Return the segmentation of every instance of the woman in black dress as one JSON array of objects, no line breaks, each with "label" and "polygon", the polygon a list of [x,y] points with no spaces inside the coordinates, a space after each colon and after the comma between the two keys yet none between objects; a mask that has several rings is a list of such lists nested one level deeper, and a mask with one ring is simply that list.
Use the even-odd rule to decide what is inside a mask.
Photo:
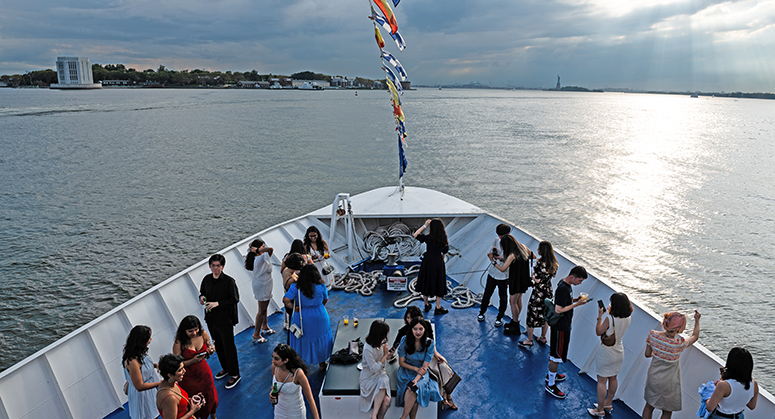
[{"label": "woman in black dress", "polygon": [[[448,313],[447,309],[441,306],[442,297],[446,294],[446,274],[444,256],[449,250],[448,241],[443,222],[439,219],[429,219],[412,235],[419,241],[426,244],[426,251],[424,254],[417,280],[417,290],[423,295],[425,313],[429,312],[432,306],[428,301],[429,297],[435,297],[436,301],[436,307],[434,313],[436,315]],[[422,236],[421,233],[425,231],[429,232]]]}]

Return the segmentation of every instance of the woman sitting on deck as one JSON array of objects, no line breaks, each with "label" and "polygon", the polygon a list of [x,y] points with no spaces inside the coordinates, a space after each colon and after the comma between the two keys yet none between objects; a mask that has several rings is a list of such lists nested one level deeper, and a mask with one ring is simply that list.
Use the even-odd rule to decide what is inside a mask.
[{"label": "woman sitting on deck", "polygon": [[[429,367],[431,371],[437,378],[439,391],[443,399],[442,409],[447,409],[458,410],[458,407],[453,400],[450,393],[454,390],[454,385],[448,392],[445,386],[454,374],[446,359],[435,348],[433,359]],[[398,348],[402,338],[411,332],[410,322],[413,318],[418,317],[423,318],[423,314],[419,307],[411,305],[407,307],[404,316],[404,321],[405,325],[399,330],[393,344],[393,348]],[[429,321],[425,320],[429,338],[435,340],[433,329]],[[442,380],[441,377],[445,377],[447,381]]]},{"label": "woman sitting on deck", "polygon": [[414,419],[420,406],[427,407],[430,402],[438,402],[443,400],[436,385],[430,377],[428,368],[435,352],[435,343],[429,336],[429,329],[424,319],[416,316],[409,324],[411,332],[402,338],[398,350],[400,367],[397,372],[397,390],[396,405],[405,407],[400,419],[404,419],[408,416]]},{"label": "woman sitting on deck", "polygon": [[394,348],[388,348],[387,342],[389,327],[384,321],[376,320],[371,323],[369,332],[365,339],[366,345],[364,345],[362,368],[359,379],[360,393],[360,411],[365,412],[372,410],[370,419],[382,419],[390,405],[390,380],[386,370],[386,361],[394,355]]}]

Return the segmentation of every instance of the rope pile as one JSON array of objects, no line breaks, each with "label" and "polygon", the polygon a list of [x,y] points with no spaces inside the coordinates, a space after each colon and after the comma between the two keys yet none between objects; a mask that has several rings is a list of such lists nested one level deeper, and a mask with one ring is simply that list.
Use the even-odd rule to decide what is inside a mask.
[{"label": "rope pile", "polygon": [[352,272],[349,268],[347,273],[341,274],[335,274],[332,288],[338,290],[343,290],[346,292],[356,292],[364,296],[368,296],[372,295],[379,281],[381,275],[381,271],[363,272]]},{"label": "rope pile", "polygon": [[402,222],[394,222],[386,227],[380,226],[376,230],[367,232],[364,238],[364,248],[371,256],[373,260],[386,261],[389,253],[398,253],[398,259],[421,255],[421,243],[412,236],[412,230]]},{"label": "rope pile", "polygon": [[[463,309],[477,305],[481,305],[482,294],[476,294],[466,287],[462,285],[452,288],[452,281],[446,281],[447,294],[442,298],[447,301],[454,300],[450,307],[457,309]],[[408,284],[408,289],[409,295],[394,302],[394,307],[399,308],[404,308],[411,304],[413,301],[422,300],[422,295],[416,289],[417,277]]]}]

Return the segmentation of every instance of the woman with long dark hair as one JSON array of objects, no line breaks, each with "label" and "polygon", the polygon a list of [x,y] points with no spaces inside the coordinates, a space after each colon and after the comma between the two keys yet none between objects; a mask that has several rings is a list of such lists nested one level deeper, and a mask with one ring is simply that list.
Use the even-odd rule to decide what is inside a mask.
[{"label": "woman with long dark hair", "polygon": [[540,241],[538,248],[539,258],[535,265],[533,279],[533,288],[529,300],[526,319],[526,330],[527,340],[519,342],[524,346],[532,346],[534,328],[541,327],[541,335],[537,340],[544,345],[547,341],[546,338],[548,327],[543,315],[544,303],[544,299],[553,299],[553,291],[551,281],[558,269],[558,264],[551,243],[547,241]]},{"label": "woman with long dark hair", "polygon": [[[458,410],[458,407],[451,397],[454,386],[448,386],[448,385],[455,373],[449,365],[446,358],[439,353],[436,347],[432,359],[429,365],[429,369],[436,379],[438,385],[438,389],[443,399],[442,409],[447,409]],[[410,322],[416,317],[424,320],[427,331],[427,334],[430,339],[435,340],[433,329],[429,321],[425,320],[422,312],[417,306],[408,305],[404,314],[404,326],[399,329],[392,347],[397,349],[403,337],[411,333]]]},{"label": "woman with long dark hair", "polygon": [[122,355],[122,363],[124,374],[128,384],[127,397],[128,395],[129,414],[131,419],[146,419],[155,418],[159,415],[155,405],[157,387],[161,381],[155,371],[155,365],[148,354],[148,349],[151,339],[151,329],[147,326],[139,325],[132,328],[127,338]]},{"label": "woman with long dark hair", "polygon": [[414,317],[409,324],[411,332],[404,336],[398,348],[399,366],[397,373],[397,389],[396,406],[403,406],[403,411],[401,419],[405,419],[408,415],[415,418],[419,407],[427,407],[430,402],[438,402],[443,400],[436,384],[430,377],[428,368],[435,352],[435,342],[430,336],[426,321],[420,317]]},{"label": "woman with long dark hair", "polygon": [[307,376],[308,372],[307,367],[298,353],[287,344],[278,344],[273,352],[271,369],[273,380],[272,390],[270,392],[270,400],[274,406],[274,419],[306,419],[306,409],[302,395],[306,397],[312,411],[313,418],[319,419],[319,415]]},{"label": "woman with long dark hair", "polygon": [[[283,258],[281,265],[281,272],[285,271],[286,265],[286,261],[290,255],[295,253],[299,255],[302,259],[302,264],[305,264],[311,262],[311,259],[307,253],[305,246],[303,241],[299,239],[294,239],[291,245],[290,250]],[[299,267],[297,270],[301,268]]]},{"label": "woman with long dark hair", "polygon": [[[519,317],[522,307],[522,297],[529,286],[531,281],[529,260],[536,257],[524,244],[518,242],[510,233],[511,227],[505,224],[501,224],[496,227],[496,232],[501,239],[501,247],[504,253],[501,257],[496,258],[491,254],[488,255],[491,261],[497,269],[503,272],[509,271],[508,282],[509,280],[509,301],[512,313],[512,317],[511,322],[504,327],[504,334],[520,334]],[[499,259],[502,260],[502,264],[497,263]]]},{"label": "woman with long dark hair", "polygon": [[310,255],[312,261],[319,270],[324,283],[328,289],[331,289],[332,284],[332,273],[323,274],[326,267],[330,268],[326,259],[330,258],[329,250],[327,242],[323,239],[321,234],[317,227],[311,226],[306,230],[304,242],[306,253]]},{"label": "woman with long dark hair", "polygon": [[292,284],[283,298],[283,302],[287,310],[292,311],[291,328],[300,331],[298,338],[296,333],[290,333],[290,345],[310,365],[319,364],[321,369],[325,369],[327,360],[330,355],[333,344],[333,337],[329,315],[325,307],[328,297],[328,293],[317,268],[313,265],[305,265],[301,269],[296,283]]},{"label": "woman with long dark hair", "polygon": [[446,274],[444,256],[449,250],[448,240],[443,222],[439,219],[428,219],[413,235],[415,239],[426,244],[426,248],[417,278],[417,289],[422,295],[424,303],[424,312],[429,312],[432,306],[428,301],[431,298],[435,297],[436,303],[434,314],[438,315],[448,313],[447,309],[441,306],[442,297],[446,294]]},{"label": "woman with long dark hair", "polygon": [[273,253],[273,248],[267,247],[264,241],[260,239],[256,239],[251,242],[245,264],[245,268],[252,272],[253,277],[252,282],[254,297],[257,301],[258,305],[258,309],[255,320],[255,329],[252,337],[253,343],[264,343],[268,340],[262,336],[262,332],[270,335],[276,333],[268,326],[267,319],[267,311],[269,303],[271,299],[273,287],[271,258]]},{"label": "woman with long dark hair", "polygon": [[729,418],[744,419],[744,411],[746,407],[751,410],[755,409],[758,401],[759,389],[758,382],[751,377],[754,364],[752,356],[749,351],[741,347],[734,347],[728,354],[725,366],[721,370],[721,379],[716,383],[716,387],[712,395],[706,404],[706,408],[711,414],[709,419],[724,419]]},{"label": "woman with long dark hair", "polygon": [[156,400],[156,404],[158,411],[161,415],[162,419],[189,419],[195,415],[207,401],[201,394],[195,396],[199,397],[189,397],[188,393],[182,388],[178,384],[184,377],[186,370],[183,364],[184,359],[181,355],[167,354],[161,357],[159,361],[159,371],[163,378],[159,385]]},{"label": "woman with long dark hair", "polygon": [[645,356],[652,359],[647,372],[644,396],[646,402],[642,414],[642,419],[651,419],[655,408],[662,410],[661,419],[670,419],[673,411],[680,411],[682,407],[681,374],[679,359],[682,352],[698,340],[700,331],[699,320],[701,316],[695,309],[694,316],[695,323],[692,335],[687,339],[680,334],[686,328],[686,316],[677,312],[664,313],[662,325],[663,331],[650,330],[646,342]]},{"label": "woman with long dark hair", "polygon": [[390,380],[386,370],[386,362],[394,353],[394,349],[388,347],[387,341],[390,328],[384,321],[376,320],[371,323],[369,332],[365,339],[365,343],[363,351],[362,368],[359,379],[360,393],[360,412],[371,412],[370,419],[383,419],[390,404]]},{"label": "woman with long dark hair", "polygon": [[195,315],[188,315],[182,319],[177,330],[172,350],[173,354],[183,356],[183,364],[187,371],[185,375],[179,384],[188,394],[196,394],[201,393],[207,401],[195,415],[199,418],[205,418],[209,416],[215,419],[218,402],[218,396],[215,386],[211,369],[205,359],[215,351],[209,335],[202,327],[200,320]]},{"label": "woman with long dark hair", "polygon": [[591,416],[605,417],[606,410],[611,411],[614,397],[618,387],[617,375],[621,369],[624,357],[624,348],[622,342],[623,337],[631,323],[633,309],[629,299],[626,294],[618,292],[611,295],[609,309],[599,308],[596,326],[596,336],[616,336],[613,346],[606,345],[601,342],[596,356],[597,390],[597,402],[594,407],[586,409]]}]

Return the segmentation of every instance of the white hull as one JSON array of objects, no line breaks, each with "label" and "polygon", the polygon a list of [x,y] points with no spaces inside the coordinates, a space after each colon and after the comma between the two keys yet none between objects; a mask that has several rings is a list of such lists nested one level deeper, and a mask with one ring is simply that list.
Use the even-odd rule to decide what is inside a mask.
[{"label": "white hull", "polygon": [[[197,299],[200,281],[209,271],[206,258],[76,330],[0,374],[0,419],[37,418],[103,418],[127,401],[122,389],[125,381],[120,364],[123,345],[131,327],[138,324],[149,325],[154,332],[149,354],[154,359],[170,351],[178,320],[189,314],[204,317]],[[463,201],[435,191],[419,188],[407,188],[402,201],[399,195],[388,196],[395,188],[380,188],[352,197],[354,239],[362,250],[361,238],[366,231],[400,220],[410,226],[419,226],[426,218],[441,217],[445,223],[451,246],[459,256],[451,257],[446,268],[455,280],[477,292],[482,292],[479,272],[455,276],[455,272],[481,271],[489,264],[486,255],[493,240],[495,225],[505,221]],[[281,223],[242,240],[220,251],[228,260],[224,271],[236,279],[242,299],[239,305],[239,324],[234,328],[237,334],[250,326],[258,308],[252,298],[251,275],[241,267],[248,242],[259,236],[276,249],[288,249],[293,238],[302,238],[308,225],[316,225],[326,239],[330,237],[331,205],[303,216]],[[649,362],[643,355],[647,331],[659,328],[660,320],[655,314],[634,302],[633,322],[624,339],[625,359],[619,378],[618,397],[636,412],[642,410],[645,375]],[[722,360],[697,343],[681,357],[683,380],[683,410],[674,414],[675,418],[693,418],[700,402],[697,388],[701,383],[717,379]],[[594,329],[598,305],[590,304],[574,311],[573,328],[576,333],[569,355],[570,360],[585,373],[592,364],[600,341],[577,331]],[[344,223],[338,222],[333,240],[328,241],[333,254],[329,262],[341,272],[354,260],[347,260],[347,233]],[[615,290],[611,283],[592,275],[576,290],[606,301]],[[756,410],[745,412],[747,418],[775,418],[775,399],[763,389]],[[275,285],[270,311],[281,308],[282,289],[279,272],[280,258],[284,252],[279,251],[273,256]],[[535,251],[540,240],[518,228],[511,231],[517,239]],[[559,275],[565,275],[574,264],[570,258],[558,251]],[[352,259],[361,259],[356,249]]]}]

